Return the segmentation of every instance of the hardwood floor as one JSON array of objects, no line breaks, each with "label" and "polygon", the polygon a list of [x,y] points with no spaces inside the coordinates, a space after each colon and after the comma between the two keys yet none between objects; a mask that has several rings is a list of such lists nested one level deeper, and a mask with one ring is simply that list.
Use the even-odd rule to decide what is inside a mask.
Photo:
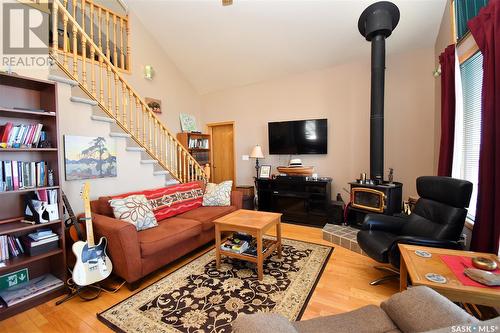
[{"label": "hardwood floor", "polygon": [[[398,291],[399,285],[394,281],[381,286],[371,286],[367,283],[383,274],[373,268],[375,262],[369,258],[337,246],[332,254],[320,280],[310,300],[302,319],[306,319],[349,311],[370,304],[378,304]],[[124,285],[118,292],[113,294],[103,293],[98,299],[88,302],[83,302],[77,297],[57,307],[54,300],[0,322],[0,331],[4,333],[17,332],[28,332],[32,333],[43,332],[111,332],[108,328],[97,319],[96,314],[104,310],[132,294]],[[321,229],[305,227],[288,224],[282,224],[283,237],[329,245],[334,245],[323,240]],[[140,285],[144,288],[202,253],[212,248],[208,246],[189,256],[175,262],[149,277]]]}]

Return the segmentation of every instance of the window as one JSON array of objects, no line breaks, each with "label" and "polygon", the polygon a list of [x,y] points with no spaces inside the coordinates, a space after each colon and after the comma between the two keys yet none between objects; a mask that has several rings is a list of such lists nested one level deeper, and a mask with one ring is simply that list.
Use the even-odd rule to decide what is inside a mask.
[{"label": "window", "polygon": [[481,8],[485,6],[490,0],[455,0],[454,2],[456,22],[456,27],[457,41],[463,38],[469,30],[467,26],[467,21],[476,16]]},{"label": "window", "polygon": [[465,179],[473,183],[473,191],[468,211],[468,218],[474,221],[476,212],[477,194],[478,174],[481,128],[481,104],[483,73],[482,62],[483,64],[483,55],[478,51],[477,53],[462,63],[457,72],[461,76],[456,78],[457,85],[456,90],[457,99],[456,104],[455,137],[453,169],[452,176],[458,178]]}]

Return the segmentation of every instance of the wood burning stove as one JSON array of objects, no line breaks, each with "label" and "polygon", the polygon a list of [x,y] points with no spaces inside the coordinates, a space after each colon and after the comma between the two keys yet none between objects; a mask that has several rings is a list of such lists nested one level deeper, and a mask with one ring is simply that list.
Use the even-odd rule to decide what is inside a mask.
[{"label": "wood burning stove", "polygon": [[351,182],[351,206],[353,209],[357,209],[364,212],[372,212],[390,215],[401,213],[402,191],[402,184],[398,182],[381,184],[377,185],[363,184],[356,182]]},{"label": "wood burning stove", "polygon": [[402,200],[402,184],[395,182],[385,182],[383,178],[384,144],[384,98],[385,76],[385,39],[389,37],[399,21],[400,14],[398,9],[393,3],[386,1],[381,1],[371,5],[363,11],[358,22],[359,31],[371,44],[371,93],[370,116],[370,180],[361,179],[356,182],[351,183],[351,201],[347,219],[349,224],[361,224],[366,213],[375,212],[391,215],[401,212]]}]

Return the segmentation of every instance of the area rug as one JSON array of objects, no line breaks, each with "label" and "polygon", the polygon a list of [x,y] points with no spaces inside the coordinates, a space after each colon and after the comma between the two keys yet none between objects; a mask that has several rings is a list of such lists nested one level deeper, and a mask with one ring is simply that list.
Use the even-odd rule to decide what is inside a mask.
[{"label": "area rug", "polygon": [[170,274],[121,302],[98,314],[98,318],[114,331],[122,332],[231,332],[231,323],[241,313],[272,312],[282,314],[290,320],[299,320],[333,249],[332,247],[293,240],[283,239],[283,255],[280,260],[274,253],[264,263],[264,277],[262,281],[258,280],[256,271],[252,263],[224,257],[218,271],[215,266],[215,249],[211,250]]}]

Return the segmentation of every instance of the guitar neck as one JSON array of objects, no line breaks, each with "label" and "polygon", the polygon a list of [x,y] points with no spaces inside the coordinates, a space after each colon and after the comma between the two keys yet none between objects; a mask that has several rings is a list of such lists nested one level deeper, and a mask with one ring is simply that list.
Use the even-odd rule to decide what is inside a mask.
[{"label": "guitar neck", "polygon": [[95,246],[93,230],[91,214],[90,206],[90,202],[88,198],[87,197],[84,201],[85,217],[86,230],[87,238],[87,242],[89,247],[93,247]]}]

